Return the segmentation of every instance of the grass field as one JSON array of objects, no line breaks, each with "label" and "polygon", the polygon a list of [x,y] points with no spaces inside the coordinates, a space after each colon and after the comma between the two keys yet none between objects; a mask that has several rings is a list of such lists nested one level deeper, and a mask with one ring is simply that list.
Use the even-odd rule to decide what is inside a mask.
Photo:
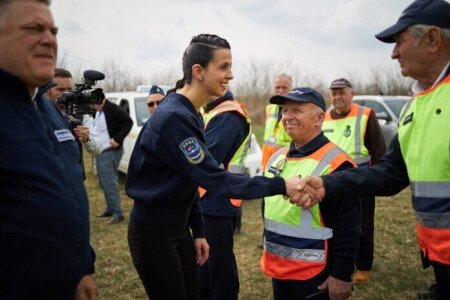
[{"label": "grass field", "polygon": [[[352,299],[415,299],[416,291],[429,285],[432,280],[432,269],[422,270],[414,229],[414,219],[411,207],[409,189],[396,196],[392,197],[382,197],[377,199],[376,214],[374,275],[369,283],[355,287]],[[125,211],[126,221],[115,225],[105,225],[105,219],[96,218],[95,215],[103,211],[104,207],[103,193],[99,190],[96,177],[88,171],[86,183],[90,199],[91,221],[91,240],[97,256],[95,278],[99,291],[99,299],[147,299],[144,290],[131,261],[126,238],[129,213],[132,205],[132,200],[126,197],[123,186],[124,176],[120,177],[120,186],[123,206]],[[260,241],[262,226],[260,214],[260,200],[245,201],[243,208],[243,220],[242,233],[235,238],[235,251],[238,263],[241,287],[240,294],[240,299],[272,299],[270,280],[261,273],[259,266],[261,250],[256,247]]]}]

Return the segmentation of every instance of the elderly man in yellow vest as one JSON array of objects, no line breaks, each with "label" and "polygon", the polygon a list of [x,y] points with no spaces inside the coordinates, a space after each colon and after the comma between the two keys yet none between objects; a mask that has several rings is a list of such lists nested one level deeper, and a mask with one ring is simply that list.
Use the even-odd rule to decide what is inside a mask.
[{"label": "elderly man in yellow vest", "polygon": [[[264,143],[262,147],[263,156],[261,165],[264,170],[268,160],[271,155],[279,149],[289,144],[291,140],[289,136],[286,133],[281,122],[281,106],[273,104],[269,104],[266,108],[266,115],[264,135]],[[283,73],[274,77],[272,85],[272,89],[273,95],[287,95],[292,87],[292,77]]]},{"label": "elderly man in yellow vest", "polygon": [[[291,141],[291,139],[283,127],[281,120],[281,105],[269,104],[266,108],[265,130],[264,131],[262,151],[262,158],[261,165],[263,171],[266,167],[267,162],[271,155],[281,148],[287,146]],[[273,95],[287,95],[292,87],[292,76],[282,73],[275,76],[272,83],[272,91]],[[264,199],[261,204],[261,215],[264,216]],[[263,248],[262,242],[258,247]]]},{"label": "elderly man in yellow vest", "polygon": [[419,246],[421,250],[424,267],[433,266],[436,283],[434,299],[448,299],[450,292],[450,161],[449,153],[450,133],[450,2],[441,0],[417,0],[410,4],[402,13],[396,24],[377,34],[376,38],[383,42],[396,44],[390,57],[398,60],[402,75],[411,77],[417,80],[413,86],[414,97],[403,110],[398,132],[391,145],[389,150],[378,163],[373,166],[359,168],[321,177],[309,177],[303,180],[297,189],[301,192],[290,200],[306,208],[319,201],[325,196],[342,195],[366,196],[371,195],[394,195],[410,185],[412,194],[412,202],[417,222],[416,227]]},{"label": "elderly man in yellow vest", "polygon": [[[357,253],[360,230],[360,204],[358,198],[350,197],[335,197],[310,209],[303,209],[283,200],[282,196],[265,197],[264,248],[261,263],[264,273],[272,278],[273,293],[276,300],[304,299],[315,294],[319,297],[335,299],[346,299],[352,295],[351,278]],[[294,176],[323,175],[355,166],[353,160],[337,146],[326,138],[320,129],[325,117],[325,101],[319,93],[311,88],[297,88],[290,91],[288,95],[277,95],[270,98],[270,103],[282,105],[282,123],[287,133],[292,139],[290,145],[281,149],[270,157],[265,173],[267,177],[280,176],[287,178]]]},{"label": "elderly man in yellow vest", "polygon": [[[333,108],[327,112],[322,128],[325,136],[335,143],[341,148],[356,162],[358,166],[370,165],[378,162],[384,154],[386,150],[385,142],[375,113],[369,108],[360,106],[352,102],[354,94],[351,83],[346,78],[340,78],[333,81],[330,86],[330,92]],[[356,262],[356,272],[353,278],[353,283],[363,283],[368,281],[372,274],[372,267],[374,256],[374,230],[375,196],[361,198],[362,216],[361,218],[362,232],[360,239],[358,256]]]}]

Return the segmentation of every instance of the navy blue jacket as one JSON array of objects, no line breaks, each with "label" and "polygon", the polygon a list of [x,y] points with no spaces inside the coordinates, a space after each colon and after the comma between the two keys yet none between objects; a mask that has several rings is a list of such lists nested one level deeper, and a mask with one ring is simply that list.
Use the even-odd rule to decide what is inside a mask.
[{"label": "navy blue jacket", "polygon": [[409,179],[406,166],[401,151],[397,134],[392,141],[389,151],[383,156],[379,162],[372,166],[364,166],[342,172],[334,173],[323,177],[326,193],[326,195],[332,197],[341,195],[364,196],[387,196],[394,195],[398,193],[409,185]]},{"label": "navy blue jacket", "polygon": [[189,100],[180,94],[173,93],[167,96],[143,127],[137,140],[131,157],[126,182],[126,192],[129,197],[135,200],[131,216],[133,220],[150,224],[185,224],[189,223],[195,237],[203,236],[203,224],[198,199],[198,185],[222,198],[232,197],[246,199],[255,199],[263,196],[286,193],[284,180],[279,176],[271,179],[259,176],[252,178],[240,175],[232,174],[219,167],[205,145],[203,120]]},{"label": "navy blue jacket", "polygon": [[49,299],[75,289],[83,275],[94,273],[94,254],[89,242],[89,213],[88,200],[82,179],[82,169],[79,163],[80,154],[67,122],[57,108],[38,91],[34,104],[24,85],[18,78],[0,70],[0,244],[0,298]]},{"label": "navy blue jacket", "polygon": [[[236,112],[231,111],[218,114],[209,122],[205,130],[205,139],[207,148],[218,164],[222,164],[226,167],[233,156],[245,139],[250,129],[248,124],[244,117]],[[204,215],[221,216],[226,217],[239,215],[241,212],[241,208],[236,207],[231,204],[228,198],[218,197],[213,193],[207,192],[201,199],[201,206]],[[222,102],[233,99],[220,98],[206,105],[205,112],[212,110]]]}]

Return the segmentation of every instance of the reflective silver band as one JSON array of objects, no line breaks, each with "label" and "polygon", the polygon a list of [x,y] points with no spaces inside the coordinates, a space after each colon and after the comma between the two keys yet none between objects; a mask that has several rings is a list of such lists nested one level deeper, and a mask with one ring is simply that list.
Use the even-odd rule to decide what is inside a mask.
[{"label": "reflective silver band", "polygon": [[411,182],[410,185],[413,196],[417,197],[440,198],[450,198],[450,182],[446,181],[442,182]]},{"label": "reflective silver band", "polygon": [[273,254],[277,256],[292,260],[304,261],[313,262],[323,262],[324,260],[325,251],[316,249],[300,249],[292,248],[285,246],[264,241],[264,244],[266,252]]},{"label": "reflective silver band", "polygon": [[[281,223],[268,219],[264,219],[264,228],[270,231],[281,235],[288,236],[296,238],[313,239],[320,240],[326,240],[332,238],[333,234],[333,229],[325,227],[321,228],[315,228],[311,227],[311,223],[308,224],[308,226],[295,226]],[[310,214],[312,213],[308,210],[306,210],[301,212],[303,213],[307,212]],[[303,220],[304,215],[302,215]]]},{"label": "reflective silver band", "polygon": [[426,227],[439,228],[443,228],[450,229],[450,212],[440,213],[417,212],[416,212],[416,220],[422,225]]}]

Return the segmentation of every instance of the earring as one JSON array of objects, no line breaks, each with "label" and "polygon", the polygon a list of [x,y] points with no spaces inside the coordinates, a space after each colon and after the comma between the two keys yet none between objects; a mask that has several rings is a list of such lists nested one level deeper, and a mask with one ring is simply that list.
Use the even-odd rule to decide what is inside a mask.
[{"label": "earring", "polygon": [[202,76],[198,76],[198,80],[200,81],[203,81],[204,79],[204,77]]}]

